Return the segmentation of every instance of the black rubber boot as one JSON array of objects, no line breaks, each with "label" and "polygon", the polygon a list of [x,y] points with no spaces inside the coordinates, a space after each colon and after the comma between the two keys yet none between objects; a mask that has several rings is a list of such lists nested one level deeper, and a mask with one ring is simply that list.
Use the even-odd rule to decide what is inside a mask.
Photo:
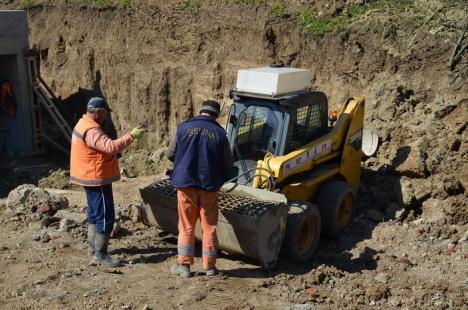
[{"label": "black rubber boot", "polygon": [[215,267],[211,267],[213,268],[209,268],[205,270],[206,274],[206,276],[213,277],[211,276],[216,276],[219,272],[217,268]]},{"label": "black rubber boot", "polygon": [[95,241],[95,253],[93,259],[94,263],[106,266],[113,267],[118,267],[123,264],[118,260],[114,259],[108,255],[108,252],[107,252],[110,235],[110,233],[102,233],[96,232]]},{"label": "black rubber boot", "polygon": [[191,277],[190,266],[185,264],[179,265],[177,262],[176,264],[172,266],[170,270],[171,272],[179,275],[183,278],[187,278]]},{"label": "black rubber boot", "polygon": [[88,255],[91,257],[93,257],[95,253],[95,243],[96,229],[96,225],[94,224],[88,224]]}]

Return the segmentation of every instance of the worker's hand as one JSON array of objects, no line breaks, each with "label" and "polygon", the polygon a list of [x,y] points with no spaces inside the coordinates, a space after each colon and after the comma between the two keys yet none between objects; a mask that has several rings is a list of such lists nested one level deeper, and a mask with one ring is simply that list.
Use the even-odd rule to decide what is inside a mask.
[{"label": "worker's hand", "polygon": [[142,126],[138,126],[134,128],[133,128],[130,133],[134,139],[139,139],[144,133],[148,131],[147,129]]}]

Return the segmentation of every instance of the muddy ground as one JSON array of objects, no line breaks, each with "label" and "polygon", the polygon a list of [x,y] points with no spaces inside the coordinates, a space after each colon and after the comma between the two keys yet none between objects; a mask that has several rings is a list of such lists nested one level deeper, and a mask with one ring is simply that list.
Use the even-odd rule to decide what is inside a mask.
[{"label": "muddy ground", "polygon": [[[0,304],[3,309],[146,309],[247,309],[388,309],[392,308],[413,309],[462,309],[467,307],[467,284],[468,234],[465,226],[450,225],[436,205],[416,220],[404,222],[376,219],[361,206],[357,215],[340,239],[322,239],[317,254],[310,263],[299,265],[282,258],[274,271],[263,271],[252,260],[221,253],[218,264],[222,274],[214,278],[207,278],[202,272],[199,252],[194,266],[195,276],[187,280],[180,279],[167,271],[175,261],[176,238],[145,226],[134,218],[131,209],[140,202],[138,189],[154,181],[158,177],[139,177],[115,183],[114,189],[121,229],[111,243],[113,255],[127,262],[123,268],[107,269],[90,265],[85,242],[85,224],[72,226],[68,231],[60,231],[51,224],[48,229],[48,238],[38,238],[43,222],[31,216],[13,216],[4,206],[0,210],[0,233],[3,237],[0,252],[2,271],[0,275]],[[69,200],[67,211],[84,218],[86,205],[84,191],[55,190],[49,192],[63,194]]]}]

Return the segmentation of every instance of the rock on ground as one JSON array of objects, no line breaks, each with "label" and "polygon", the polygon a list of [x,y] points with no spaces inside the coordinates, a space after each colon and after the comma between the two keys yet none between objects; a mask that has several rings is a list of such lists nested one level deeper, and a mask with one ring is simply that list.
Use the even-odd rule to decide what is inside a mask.
[{"label": "rock on ground", "polygon": [[81,213],[75,212],[68,210],[60,210],[56,212],[54,216],[61,219],[69,220],[73,222],[77,223],[81,225],[86,223],[87,219],[86,215],[85,213]]},{"label": "rock on ground", "polygon": [[45,190],[37,187],[31,184],[23,184],[10,192],[7,201],[7,207],[11,210],[18,214],[36,213],[37,211],[51,215],[55,214],[57,210],[68,207],[68,202],[67,198],[59,194],[52,194]]}]

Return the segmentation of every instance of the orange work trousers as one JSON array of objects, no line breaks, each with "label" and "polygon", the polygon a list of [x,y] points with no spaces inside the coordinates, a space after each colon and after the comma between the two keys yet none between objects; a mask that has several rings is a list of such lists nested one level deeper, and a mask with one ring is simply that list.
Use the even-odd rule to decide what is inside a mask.
[{"label": "orange work trousers", "polygon": [[179,232],[178,237],[178,264],[184,264],[193,265],[194,261],[195,239],[194,240],[195,228],[198,218],[200,218],[202,234],[202,256],[203,268],[207,269],[215,267],[217,252],[217,240],[216,229],[218,218],[218,192],[209,192],[194,188],[181,188],[177,190],[178,206],[178,216],[179,214],[178,228]]}]

